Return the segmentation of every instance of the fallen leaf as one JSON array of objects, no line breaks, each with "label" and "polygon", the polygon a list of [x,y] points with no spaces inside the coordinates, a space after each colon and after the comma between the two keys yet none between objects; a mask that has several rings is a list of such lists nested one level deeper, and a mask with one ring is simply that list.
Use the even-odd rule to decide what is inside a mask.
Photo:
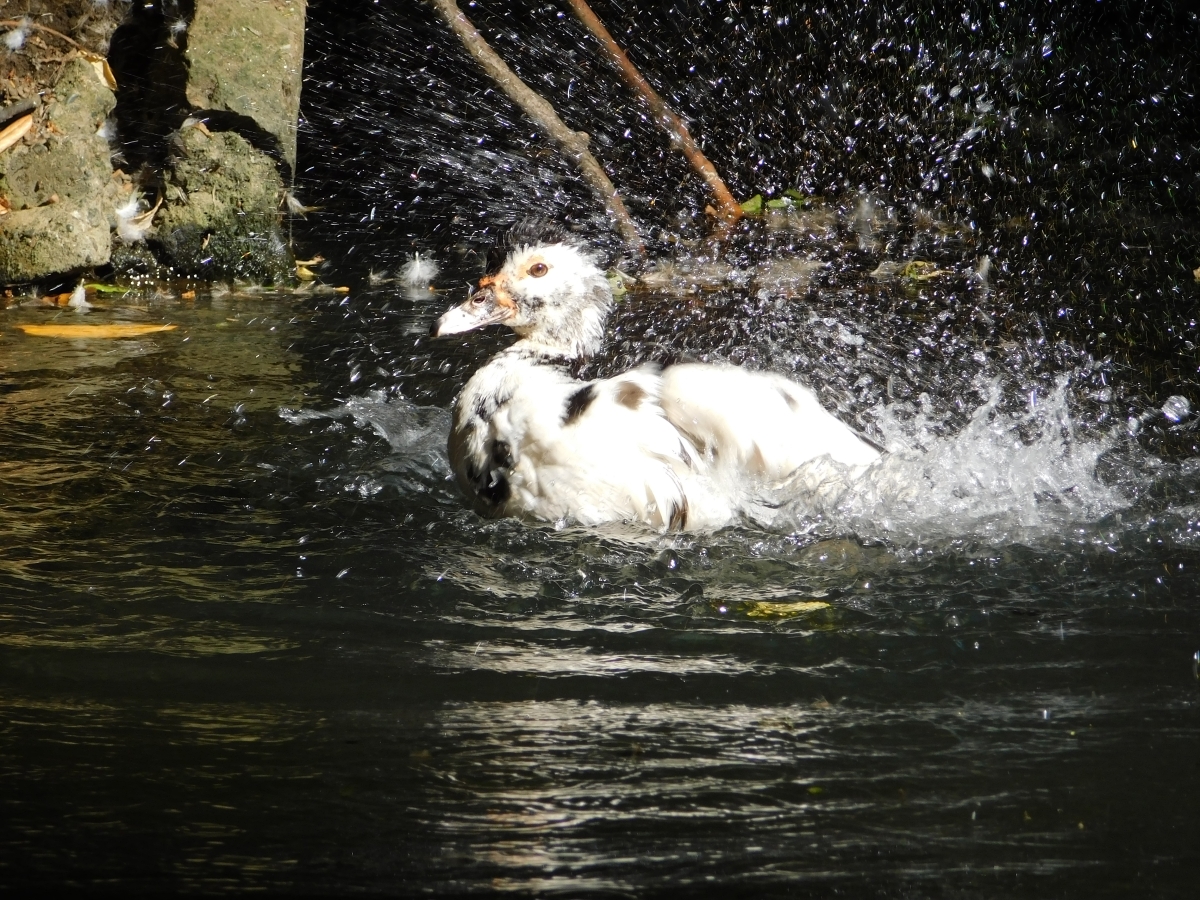
[{"label": "fallen leaf", "polygon": [[101,55],[87,51],[83,51],[81,55],[91,64],[99,79],[103,83],[112,91],[116,91],[118,87],[115,77],[106,58]]},{"label": "fallen leaf", "polygon": [[33,123],[33,114],[31,113],[18,119],[0,132],[0,152],[3,152],[15,144],[29,132]]},{"label": "fallen leaf", "polygon": [[145,324],[119,323],[103,325],[71,324],[21,324],[17,326],[26,334],[31,336],[52,337],[71,339],[108,339],[136,337],[147,334],[175,330],[178,326],[174,324]]},{"label": "fallen leaf", "polygon": [[755,602],[748,605],[744,610],[745,614],[751,618],[788,618],[823,609],[829,608],[830,604],[820,601],[799,601],[790,603],[768,602]]},{"label": "fallen leaf", "polygon": [[136,216],[131,217],[130,222],[134,227],[143,231],[148,230],[152,223],[153,218],[162,205],[164,197],[160,194],[153,208]]},{"label": "fallen leaf", "polygon": [[935,263],[919,260],[913,260],[904,264],[899,271],[900,276],[910,280],[922,282],[931,280],[935,278],[955,274],[951,271],[938,269]]}]

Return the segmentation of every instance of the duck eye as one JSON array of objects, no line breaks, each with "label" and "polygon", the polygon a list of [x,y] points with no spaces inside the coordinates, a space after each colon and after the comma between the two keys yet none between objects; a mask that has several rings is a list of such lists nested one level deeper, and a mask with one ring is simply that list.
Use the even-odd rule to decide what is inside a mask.
[{"label": "duck eye", "polygon": [[529,267],[528,274],[536,278],[544,277],[549,270],[548,265],[542,262],[538,262]]}]

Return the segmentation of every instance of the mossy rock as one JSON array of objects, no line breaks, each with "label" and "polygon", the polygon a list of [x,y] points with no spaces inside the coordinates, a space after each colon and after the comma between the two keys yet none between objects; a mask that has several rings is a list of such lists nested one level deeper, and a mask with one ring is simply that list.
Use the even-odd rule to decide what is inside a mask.
[{"label": "mossy rock", "polygon": [[214,279],[236,278],[269,282],[289,280],[292,270],[291,258],[282,234],[279,204],[284,187],[273,160],[233,132],[210,132],[202,127],[186,127],[177,135],[174,143],[177,154],[166,174],[165,205],[154,223],[164,262],[180,275]]},{"label": "mossy rock", "polygon": [[116,106],[116,97],[104,82],[96,63],[77,57],[67,62],[53,88],[55,101],[47,110],[47,119],[63,133],[92,136]]},{"label": "mossy rock", "polygon": [[188,103],[196,110],[229,113],[247,118],[278,143],[280,154],[289,167],[295,167],[296,125],[300,100],[306,6],[305,0],[196,0],[185,52],[188,73],[186,91]]},{"label": "mossy rock", "polygon": [[0,218],[0,282],[22,282],[104,264],[109,260],[111,208],[116,204],[109,145],[96,131],[115,106],[115,98],[91,63],[78,57],[68,60],[53,87],[44,113],[49,129],[31,131],[31,138],[0,155],[0,190],[12,212]]},{"label": "mossy rock", "polygon": [[109,259],[111,242],[108,215],[101,202],[85,203],[62,202],[30,209],[13,211],[4,217],[0,231],[0,278],[10,282],[32,281],[50,274],[69,272],[105,264]]}]

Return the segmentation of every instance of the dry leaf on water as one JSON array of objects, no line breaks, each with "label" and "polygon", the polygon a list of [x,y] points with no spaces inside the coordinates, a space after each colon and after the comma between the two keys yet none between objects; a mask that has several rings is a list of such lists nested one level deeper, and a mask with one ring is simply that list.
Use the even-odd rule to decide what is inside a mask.
[{"label": "dry leaf on water", "polygon": [[73,339],[106,339],[136,337],[152,333],[175,330],[178,326],[174,324],[147,324],[117,323],[100,325],[80,324],[22,324],[17,326],[27,335]]},{"label": "dry leaf on water", "polygon": [[795,602],[754,602],[745,609],[745,614],[751,618],[789,618],[795,616],[830,608],[830,604],[819,601],[799,601]]}]

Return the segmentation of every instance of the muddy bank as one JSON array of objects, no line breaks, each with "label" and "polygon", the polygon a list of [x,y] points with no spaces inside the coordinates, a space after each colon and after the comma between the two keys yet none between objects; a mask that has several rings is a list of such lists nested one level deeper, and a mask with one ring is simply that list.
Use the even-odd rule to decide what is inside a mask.
[{"label": "muddy bank", "polygon": [[288,185],[294,167],[303,53],[305,0],[196,0],[195,4],[34,0],[23,16],[2,20],[0,36],[0,283],[12,286],[41,281],[67,280],[85,272],[120,278],[141,275],[163,278],[244,279],[277,283],[292,278],[293,263],[283,230]]}]

